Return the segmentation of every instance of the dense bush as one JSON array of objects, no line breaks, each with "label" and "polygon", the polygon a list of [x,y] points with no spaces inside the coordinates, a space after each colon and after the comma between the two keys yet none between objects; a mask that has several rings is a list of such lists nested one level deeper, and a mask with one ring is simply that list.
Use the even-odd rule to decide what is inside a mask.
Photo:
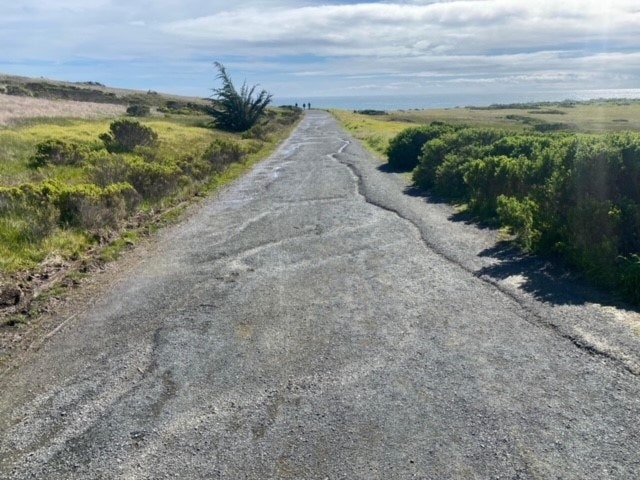
[{"label": "dense bush", "polygon": [[[583,135],[564,133],[521,133],[482,128],[448,128],[439,125],[440,132],[421,146],[421,156],[413,175],[414,181],[420,187],[433,190],[447,198],[468,203],[471,212],[479,218],[496,220],[516,234],[518,243],[527,251],[560,253],[599,284],[618,289],[634,302],[640,303],[640,134],[630,132],[602,135]],[[409,141],[419,137],[419,129],[412,128],[398,135],[392,143],[398,151],[416,148]]]},{"label": "dense bush", "polygon": [[133,104],[128,107],[126,111],[127,115],[137,117],[146,117],[150,115],[151,111],[150,107],[146,105],[140,104]]},{"label": "dense bush", "polygon": [[430,126],[425,126],[409,128],[400,133],[390,141],[386,152],[388,159],[388,164],[393,168],[401,170],[411,170],[415,168],[418,163],[418,159],[421,154],[423,145],[430,140],[437,138],[449,131],[453,131],[454,127],[433,122]]},{"label": "dense bush", "polygon": [[164,164],[148,162],[141,157],[127,157],[127,180],[143,198],[155,201],[159,200],[172,194],[178,185],[179,179],[182,173],[179,167],[175,164]]},{"label": "dense bush", "polygon": [[149,127],[143,125],[136,121],[128,120],[118,120],[110,124],[110,133],[101,134],[100,138],[104,143],[109,152],[131,152],[138,146],[148,146],[152,145],[156,142],[158,137],[156,132]]},{"label": "dense bush", "polygon": [[[451,197],[465,197],[465,191],[461,187],[463,182],[462,178],[466,170],[465,164],[473,160],[487,155],[489,146],[506,135],[504,131],[492,129],[452,127],[448,129],[446,125],[438,125],[441,133],[427,142],[422,146],[419,158],[419,162],[413,173],[413,177],[416,184],[425,189],[435,188],[442,195],[449,196],[448,192],[453,185],[439,180],[439,177],[445,177],[454,181],[457,188],[452,192]],[[447,160],[449,155],[454,155],[459,158]]]},{"label": "dense bush", "polygon": [[222,171],[229,165],[233,163],[242,161],[246,154],[246,153],[242,146],[238,143],[230,140],[217,139],[212,142],[202,156],[211,166],[214,171]]},{"label": "dense bush", "polygon": [[5,88],[5,93],[9,95],[18,96],[32,96],[31,92],[25,88],[19,85],[7,85]]},{"label": "dense bush", "polygon": [[89,229],[97,229],[107,227],[115,227],[133,211],[138,206],[138,197],[130,184],[125,183],[111,185],[105,188],[101,188],[93,184],[86,184],[61,187],[54,202],[60,213],[60,221],[63,226],[79,227]]},{"label": "dense bush", "polygon": [[89,164],[87,168],[89,179],[98,186],[103,188],[113,184],[125,182],[127,181],[129,166],[124,155],[120,154],[111,154],[103,151],[91,156],[89,160]]},{"label": "dense bush", "polygon": [[23,242],[37,243],[51,233],[58,226],[59,212],[52,201],[57,197],[58,189],[55,184],[47,182],[41,184],[26,184],[16,187],[0,187],[0,217],[5,220],[12,219],[12,226],[18,241]]},{"label": "dense bush", "polygon": [[28,165],[32,168],[36,168],[43,167],[47,165],[67,165],[76,166],[82,164],[85,160],[89,153],[88,149],[66,141],[55,139],[51,139],[36,145],[36,152],[30,160]]},{"label": "dense bush", "polygon": [[39,184],[28,183],[17,187],[0,188],[0,217],[20,219],[23,240],[39,242],[52,232],[57,227],[78,227],[88,229],[94,229],[106,227],[115,227],[132,212],[136,209],[139,203],[139,197],[131,185],[125,183],[115,184],[103,189],[93,184],[65,185],[52,181],[47,181]]}]

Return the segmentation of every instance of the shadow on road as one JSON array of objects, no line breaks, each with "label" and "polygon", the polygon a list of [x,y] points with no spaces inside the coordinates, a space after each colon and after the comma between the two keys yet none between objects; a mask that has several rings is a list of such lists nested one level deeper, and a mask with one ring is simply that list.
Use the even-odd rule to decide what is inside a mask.
[{"label": "shadow on road", "polygon": [[479,256],[499,260],[496,264],[482,268],[475,273],[479,277],[487,277],[491,279],[500,281],[513,277],[519,277],[519,288],[532,295],[538,300],[558,305],[580,305],[588,303],[596,303],[613,306],[618,304],[612,296],[590,286],[586,280],[570,269],[562,259],[557,257],[547,258],[522,253],[518,248],[506,242],[501,242],[495,246],[480,253]]},{"label": "shadow on road", "polygon": [[[474,274],[479,277],[485,277],[497,281],[504,281],[511,277],[519,277],[518,284],[520,289],[534,296],[537,300],[557,305],[583,305],[589,303],[596,303],[607,306],[614,306],[630,310],[637,310],[618,299],[611,294],[591,286],[587,279],[574,270],[561,257],[547,257],[526,254],[509,242],[500,242],[495,246],[480,253],[479,256],[496,260],[496,264],[482,268]],[[422,198],[427,204],[450,204],[449,200],[432,192],[426,191],[412,185],[406,187],[403,193],[409,196]],[[495,223],[479,221],[467,212],[457,212],[447,217],[450,221],[463,223],[481,229],[494,229],[498,227]],[[383,165],[377,168],[384,173],[397,173],[402,172]]]},{"label": "shadow on road", "polygon": [[407,173],[411,172],[414,168],[401,168],[392,166],[387,163],[384,163],[377,167],[378,170],[384,173]]}]

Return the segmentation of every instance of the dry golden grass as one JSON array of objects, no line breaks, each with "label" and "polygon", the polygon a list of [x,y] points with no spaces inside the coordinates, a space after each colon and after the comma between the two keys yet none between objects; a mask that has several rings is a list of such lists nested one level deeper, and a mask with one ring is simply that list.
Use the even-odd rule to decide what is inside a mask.
[{"label": "dry golden grass", "polygon": [[6,126],[21,120],[32,118],[51,118],[56,117],[71,118],[94,119],[116,117],[124,114],[126,110],[125,106],[120,105],[60,100],[51,100],[28,97],[23,97],[0,94],[0,126]]},{"label": "dry golden grass", "polygon": [[519,129],[529,129],[534,128],[526,121],[539,121],[552,124],[561,122],[567,130],[586,133],[603,133],[627,130],[634,131],[640,131],[640,102],[634,101],[607,102],[591,101],[570,107],[555,105],[539,108],[489,109],[481,109],[459,108],[393,112],[378,119],[394,122],[405,122],[421,124],[428,124],[435,120],[450,123],[466,124],[472,126],[486,126]]}]

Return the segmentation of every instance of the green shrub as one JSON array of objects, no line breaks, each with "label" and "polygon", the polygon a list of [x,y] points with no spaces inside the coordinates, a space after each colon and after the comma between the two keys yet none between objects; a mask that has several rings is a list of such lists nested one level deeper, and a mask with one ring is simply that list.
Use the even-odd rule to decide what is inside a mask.
[{"label": "green shrub", "polygon": [[219,172],[223,170],[229,165],[233,163],[240,162],[244,159],[246,153],[243,147],[239,143],[229,140],[217,139],[212,142],[202,156],[211,166],[213,170]]},{"label": "green shrub", "polygon": [[461,128],[447,131],[423,144],[419,163],[413,173],[414,181],[419,187],[433,189],[443,196],[469,202],[470,211],[479,219],[495,219],[515,233],[518,244],[527,251],[561,253],[599,285],[617,289],[635,302],[639,302],[640,208],[640,134],[630,132],[602,135],[514,133],[493,129]]},{"label": "green shrub", "polygon": [[441,124],[433,124],[429,126],[411,127],[401,132],[390,140],[386,152],[389,166],[396,169],[409,171],[414,169],[418,163],[419,156],[421,155],[423,146],[428,142],[454,129],[454,127]]},{"label": "green shrub", "polygon": [[475,160],[470,163],[464,175],[464,181],[468,185],[470,194],[470,205],[473,210],[486,217],[491,217],[496,214],[497,200],[500,195],[513,196],[517,198],[523,198],[528,192],[531,185],[529,179],[534,176],[535,165],[525,157],[514,158],[505,156],[490,156],[483,159]]},{"label": "green shrub", "polygon": [[257,123],[242,134],[242,139],[256,139],[262,141],[269,141],[269,135],[273,133],[276,129],[275,125],[272,125],[270,122],[267,121],[263,122]]},{"label": "green shrub", "polygon": [[43,167],[47,165],[65,165],[76,166],[82,164],[86,159],[89,153],[88,149],[62,140],[52,139],[40,143],[36,145],[36,152],[30,160],[28,165],[32,168],[36,168]]},{"label": "green shrub", "polygon": [[132,186],[126,183],[113,184],[104,189],[92,184],[86,184],[62,187],[55,202],[60,212],[60,221],[63,226],[79,227],[90,229],[97,229],[107,227],[115,227],[133,211],[137,205],[136,196]]},{"label": "green shrub", "polygon": [[441,164],[437,166],[435,173],[435,177],[431,185],[436,192],[441,196],[448,199],[454,199],[460,201],[466,201],[469,197],[469,189],[463,177],[469,168],[469,158],[465,155],[458,155],[451,153],[445,156]]},{"label": "green shrub", "polygon": [[538,245],[540,238],[540,232],[536,227],[536,221],[538,214],[538,206],[536,202],[527,197],[520,199],[503,195],[500,195],[497,199],[497,212],[501,224],[510,228],[515,235],[517,243],[526,251],[533,251]]},{"label": "green shrub", "polygon": [[206,179],[212,172],[212,165],[203,158],[195,155],[187,155],[179,159],[176,163],[177,167],[181,170],[182,174],[195,181],[200,181]]},{"label": "green shrub", "polygon": [[640,255],[634,254],[629,257],[620,257],[619,260],[620,278],[619,285],[625,297],[636,304],[640,304]]},{"label": "green shrub", "polygon": [[157,133],[149,127],[143,125],[136,121],[128,120],[118,120],[110,124],[110,133],[101,134],[100,139],[104,142],[108,152],[131,152],[138,146],[151,146],[155,144],[158,138]]},{"label": "green shrub", "polygon": [[127,181],[130,168],[124,155],[116,154],[112,154],[102,151],[92,156],[88,162],[89,166],[87,167],[88,175],[92,182],[98,186],[104,188],[110,185],[125,182]]},{"label": "green shrub", "polygon": [[180,169],[177,165],[167,165],[148,162],[140,157],[132,157],[126,159],[128,167],[127,180],[143,198],[155,201],[159,200],[172,194],[178,185],[179,179],[182,173]]},{"label": "green shrub", "polygon": [[126,111],[127,115],[135,117],[145,117],[150,116],[151,111],[149,106],[140,104],[135,104],[129,106]]},{"label": "green shrub", "polygon": [[59,212],[53,202],[58,194],[58,186],[50,181],[39,185],[29,183],[16,187],[0,187],[0,217],[10,221],[15,237],[23,242],[32,243],[37,243],[47,236],[58,226]]},{"label": "green shrub", "polygon": [[8,85],[5,87],[5,91],[7,95],[20,96],[32,96],[32,93],[27,89],[21,86],[17,85]]},{"label": "green shrub", "polygon": [[[444,130],[442,134],[424,144],[421,151],[418,164],[413,174],[414,182],[423,189],[430,189],[437,185],[437,172],[449,154],[455,155],[459,158],[455,162],[458,174],[452,177],[457,179],[458,185],[460,181],[459,174],[463,173],[466,167],[461,168],[465,161],[470,162],[488,155],[490,145],[507,135],[503,131],[495,129],[477,128],[455,127],[444,125],[436,126]],[[446,190],[445,186],[440,182],[437,187],[442,195]]]}]

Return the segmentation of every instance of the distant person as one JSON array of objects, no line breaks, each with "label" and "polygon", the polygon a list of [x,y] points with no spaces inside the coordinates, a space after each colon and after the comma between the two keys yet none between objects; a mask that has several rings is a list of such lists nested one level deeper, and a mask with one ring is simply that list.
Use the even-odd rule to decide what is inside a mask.
[{"label": "distant person", "polygon": [[309,102],[308,104],[308,108],[310,111],[311,107],[311,105]]},{"label": "distant person", "polygon": [[299,108],[298,105],[297,101],[295,104],[295,108]]},{"label": "distant person", "polygon": [[303,103],[303,109],[306,109],[306,103]]}]

